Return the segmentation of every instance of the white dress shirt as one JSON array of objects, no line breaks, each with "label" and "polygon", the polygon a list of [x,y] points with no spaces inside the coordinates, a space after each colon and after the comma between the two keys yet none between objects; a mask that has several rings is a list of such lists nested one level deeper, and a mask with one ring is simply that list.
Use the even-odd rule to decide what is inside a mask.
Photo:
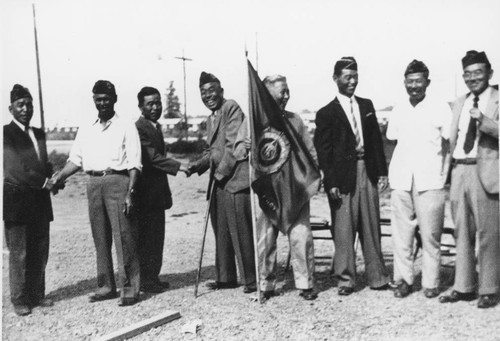
[{"label": "white dress shirt", "polygon": [[76,165],[82,167],[84,171],[103,171],[109,169],[118,170],[116,171],[136,169],[141,170],[142,166],[141,161],[141,148],[139,136],[134,123],[130,120],[121,118],[115,114],[111,119],[102,124],[98,118],[90,125],[81,127],[78,132],[73,146],[69,156],[69,160]]},{"label": "white dress shirt", "polygon": [[[456,146],[453,153],[453,158],[458,159],[472,158],[476,158],[477,154],[478,135],[476,135],[476,139],[473,147],[471,151],[466,154],[463,147],[465,142],[465,139],[469,124],[470,118],[469,112],[473,107],[473,100],[475,96],[471,93],[466,99],[463,106],[460,116],[459,121],[459,126],[457,142]],[[478,108],[482,113],[484,113],[490,100],[492,88],[489,87],[479,95]]]},{"label": "white dress shirt", "polygon": [[443,188],[447,173],[443,175],[443,162],[442,139],[449,139],[451,120],[451,107],[445,102],[431,98],[427,95],[420,103],[413,107],[407,98],[394,107],[391,114],[386,135],[389,140],[398,140],[389,167],[389,181],[392,189],[411,191],[413,180],[418,191],[423,191]]},{"label": "white dress shirt", "polygon": [[[354,95],[350,98],[346,96],[339,93],[336,97],[339,101],[348,119],[354,134],[354,129],[353,114],[356,121],[356,125],[359,133],[360,141],[360,146],[364,146],[363,132],[362,127],[359,106],[356,100]],[[352,103],[353,115],[351,115],[351,105],[350,101],[352,97]]]}]

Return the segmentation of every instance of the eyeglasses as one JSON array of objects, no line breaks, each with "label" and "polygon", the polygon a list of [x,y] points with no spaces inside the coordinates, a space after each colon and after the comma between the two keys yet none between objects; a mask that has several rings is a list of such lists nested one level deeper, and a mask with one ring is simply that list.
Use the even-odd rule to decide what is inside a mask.
[{"label": "eyeglasses", "polygon": [[473,77],[475,78],[483,76],[486,73],[482,70],[473,70],[475,71],[467,72],[463,73],[463,76],[464,80],[468,80],[472,78]]}]

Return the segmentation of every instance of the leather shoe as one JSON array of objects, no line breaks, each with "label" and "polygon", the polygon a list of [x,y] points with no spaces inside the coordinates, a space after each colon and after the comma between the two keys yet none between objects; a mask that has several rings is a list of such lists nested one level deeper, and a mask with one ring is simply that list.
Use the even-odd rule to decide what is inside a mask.
[{"label": "leather shoe", "polygon": [[427,298],[433,298],[438,296],[440,292],[439,293],[439,288],[425,288],[424,291],[424,296]]},{"label": "leather shoe", "polygon": [[138,299],[133,297],[124,297],[120,299],[119,306],[130,306],[136,304],[138,301]]},{"label": "leather shoe", "polygon": [[492,294],[490,295],[480,295],[477,306],[480,308],[484,309],[485,308],[489,308],[493,307],[498,304],[498,299],[496,295]]},{"label": "leather shoe", "polygon": [[101,294],[95,293],[89,296],[89,302],[92,303],[107,300],[116,298],[118,296],[116,292],[112,292],[105,294]]},{"label": "leather shoe", "polygon": [[342,286],[338,288],[338,295],[345,296],[351,295],[354,291],[354,289],[352,287]]},{"label": "leather shoe", "polygon": [[14,308],[15,313],[19,316],[25,316],[31,314],[31,310],[29,306],[25,305],[15,305]]},{"label": "leather shoe", "polygon": [[392,290],[392,286],[388,283],[387,283],[383,285],[378,287],[370,287],[371,290],[380,291],[388,290]]},{"label": "leather shoe", "polygon": [[454,290],[448,295],[440,296],[439,298],[439,302],[442,303],[454,303],[460,301],[471,301],[475,299],[477,294],[473,293],[462,293]]},{"label": "leather shoe", "polygon": [[228,289],[230,289],[238,287],[238,284],[235,282],[210,282],[206,284],[206,287],[211,290]]},{"label": "leather shoe", "polygon": [[403,298],[408,296],[412,291],[412,285],[410,285],[403,280],[394,291],[394,296],[398,298]]},{"label": "leather shoe", "polygon": [[141,286],[141,291],[149,293],[161,293],[165,291],[166,289],[165,287],[158,282],[151,282],[153,283],[149,283],[142,285]]},{"label": "leather shoe", "polygon": [[304,290],[300,290],[302,291],[298,294],[306,300],[315,300],[318,296],[316,292],[312,289],[306,289]]},{"label": "leather shoe", "polygon": [[388,283],[387,284],[391,290],[393,290],[397,289],[399,285],[398,283],[394,281],[391,281]]},{"label": "leather shoe", "polygon": [[244,286],[243,292],[246,294],[252,293],[256,291],[257,291],[257,289],[256,284],[250,284],[252,285],[248,285]]},{"label": "leather shoe", "polygon": [[277,296],[277,295],[274,290],[270,290],[268,291],[261,291],[260,295],[260,299],[261,303],[263,303],[270,299],[272,297]]}]

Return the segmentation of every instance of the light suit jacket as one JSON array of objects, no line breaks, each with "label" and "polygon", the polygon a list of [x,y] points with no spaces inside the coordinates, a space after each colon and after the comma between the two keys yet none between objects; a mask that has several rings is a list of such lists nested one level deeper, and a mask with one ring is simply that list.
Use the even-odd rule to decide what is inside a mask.
[{"label": "light suit jacket", "polygon": [[[499,93],[497,89],[492,89],[491,98],[483,115],[483,119],[479,125],[477,156],[477,168],[480,181],[485,191],[491,194],[498,194],[499,192],[499,98]],[[458,98],[452,105],[453,115],[450,137],[451,156],[457,144],[459,125],[459,120],[465,101],[469,94],[467,94]]]},{"label": "light suit jacket", "polygon": [[216,178],[226,191],[233,193],[249,188],[249,169],[248,160],[237,160],[234,154],[234,148],[239,129],[244,119],[244,115],[238,104],[233,100],[223,100],[221,108],[217,111],[215,120],[212,125],[212,121],[209,117],[207,124],[208,133],[207,138],[208,148],[201,159],[194,164],[194,170],[200,175],[210,168],[210,176],[209,189]]}]

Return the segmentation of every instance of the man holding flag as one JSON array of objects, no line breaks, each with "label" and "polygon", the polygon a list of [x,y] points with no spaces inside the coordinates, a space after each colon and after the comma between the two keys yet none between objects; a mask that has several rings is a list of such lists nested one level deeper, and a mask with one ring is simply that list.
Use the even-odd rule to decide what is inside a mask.
[{"label": "man holding flag", "polygon": [[[306,300],[315,300],[318,294],[314,291],[314,252],[310,221],[309,199],[318,192],[320,176],[313,143],[304,124],[298,115],[284,110],[290,96],[286,78],[279,75],[266,77],[263,85],[249,62],[249,102],[250,110],[249,121],[251,144],[252,186],[259,199],[260,210],[257,216],[256,232],[258,237],[259,270],[260,274],[261,301],[266,300],[273,296],[276,282],[276,241],[279,230],[288,236],[291,250],[291,259],[296,287],[301,290],[300,295]],[[247,125],[243,125],[238,140],[245,140]],[[241,144],[237,144],[236,157],[241,157]]]}]

